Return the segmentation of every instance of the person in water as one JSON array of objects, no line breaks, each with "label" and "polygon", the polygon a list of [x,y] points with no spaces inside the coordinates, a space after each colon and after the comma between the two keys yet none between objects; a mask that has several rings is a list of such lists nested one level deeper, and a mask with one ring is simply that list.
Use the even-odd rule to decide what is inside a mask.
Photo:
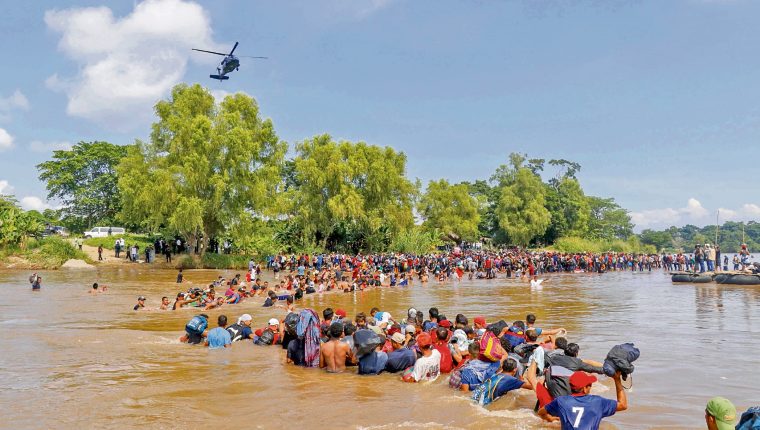
[{"label": "person in water", "polygon": [[184,278],[182,269],[180,268],[178,271],[178,273],[176,279],[176,283],[182,283],[184,282]]},{"label": "person in water", "polygon": [[728,399],[721,397],[714,397],[708,401],[705,410],[705,419],[708,430],[733,430],[736,419],[736,408]]},{"label": "person in water", "polygon": [[42,279],[43,278],[35,273],[34,273],[30,279],[30,283],[32,284],[32,289],[33,291],[37,291],[41,290]]},{"label": "person in water", "polygon": [[215,328],[209,331],[204,345],[207,346],[211,349],[229,348],[232,342],[230,333],[226,330],[227,322],[227,317],[221,314],[218,318],[218,327]]},{"label": "person in water", "polygon": [[145,308],[145,304],[146,298],[143,296],[139,296],[137,300],[137,304],[134,306],[133,310],[137,311]]},{"label": "person in water", "polygon": [[402,376],[402,380],[406,382],[415,382],[426,381],[431,382],[436,380],[440,374],[440,368],[441,356],[438,350],[432,348],[432,339],[429,333],[423,332],[418,335],[416,339],[416,344],[423,356],[417,359],[413,368]]},{"label": "person in water", "polygon": [[578,429],[597,430],[603,418],[611,416],[620,411],[627,410],[627,398],[621,382],[621,373],[617,372],[613,377],[615,384],[617,401],[590,394],[593,383],[597,381],[596,377],[581,371],[576,371],[569,378],[572,395],[558,397],[548,404],[538,410],[538,415],[547,422],[561,421],[561,429]]},{"label": "person in water", "polygon": [[[488,405],[513,390],[521,389],[532,390],[534,385],[529,381],[523,381],[518,374],[518,362],[513,358],[510,357],[503,360],[500,367],[495,374],[486,379],[473,393],[473,400],[484,406]],[[535,373],[536,369],[536,364],[534,361],[526,371]]]},{"label": "person in water", "polygon": [[320,360],[319,367],[326,370],[329,373],[340,373],[345,371],[347,358],[349,358],[351,353],[350,346],[346,343],[340,341],[343,336],[343,325],[339,323],[335,323],[330,326],[328,331],[330,336],[330,340],[320,346]]},{"label": "person in water", "polygon": [[170,302],[168,297],[164,296],[161,300],[160,310],[168,310],[169,308]]},{"label": "person in water", "polygon": [[106,286],[101,286],[100,287],[98,283],[93,283],[92,288],[90,291],[90,294],[97,294],[106,292],[108,287]]}]

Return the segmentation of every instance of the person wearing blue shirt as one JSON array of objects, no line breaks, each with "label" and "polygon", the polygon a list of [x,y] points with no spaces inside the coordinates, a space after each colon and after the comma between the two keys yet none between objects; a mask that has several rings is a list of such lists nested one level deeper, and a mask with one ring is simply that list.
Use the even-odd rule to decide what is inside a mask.
[{"label": "person wearing blue shirt", "polygon": [[[495,374],[491,376],[475,389],[473,393],[472,398],[482,406],[486,406],[511,391],[523,388],[524,389],[533,390],[532,382],[520,380],[517,374],[518,367],[516,360],[507,357],[501,364],[501,369]],[[537,364],[533,362],[527,371],[535,373]]]},{"label": "person wearing blue shirt", "polygon": [[387,354],[387,361],[385,365],[385,371],[392,373],[400,372],[414,365],[416,360],[416,354],[410,349],[404,346],[405,336],[398,332],[391,335],[391,344],[394,350]]},{"label": "person wearing blue shirt", "polygon": [[218,317],[218,327],[213,329],[208,332],[207,338],[205,345],[212,349],[226,348],[230,346],[232,342],[230,333],[225,328],[227,324],[227,318],[224,314]]},{"label": "person wearing blue shirt", "polygon": [[572,395],[558,397],[537,412],[542,419],[551,422],[560,420],[562,430],[594,430],[598,429],[602,419],[613,415],[618,411],[623,411],[627,409],[627,399],[622,384],[620,372],[617,372],[613,378],[615,382],[617,401],[612,400],[599,396],[590,394],[592,384],[597,381],[596,377],[581,371],[575,371],[569,379]]}]

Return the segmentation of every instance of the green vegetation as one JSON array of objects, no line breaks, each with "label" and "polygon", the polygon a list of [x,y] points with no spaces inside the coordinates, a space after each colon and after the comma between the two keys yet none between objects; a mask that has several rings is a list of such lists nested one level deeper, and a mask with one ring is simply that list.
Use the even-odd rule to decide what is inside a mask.
[{"label": "green vegetation", "polygon": [[122,199],[121,219],[137,224],[151,232],[164,228],[176,232],[193,244],[198,240],[204,241],[204,251],[210,238],[223,236],[229,227],[248,217],[275,215],[281,169],[287,146],[277,138],[271,120],[261,120],[258,106],[252,98],[241,93],[228,96],[218,106],[210,93],[198,85],[191,86],[183,85],[175,86],[169,100],[160,101],[156,106],[157,122],[153,124],[150,143],[139,142],[130,149],[117,168],[119,187]]},{"label": "green vegetation", "polygon": [[642,244],[637,236],[632,236],[627,240],[622,240],[588,239],[577,237],[567,237],[559,238],[549,249],[561,252],[570,253],[583,253],[590,252],[595,253],[616,252],[644,254],[652,254],[658,252],[654,246],[646,244]]},{"label": "green vegetation", "polygon": [[466,240],[473,241],[479,238],[478,226],[480,222],[479,203],[477,199],[469,193],[468,185],[464,184],[450,185],[446,179],[429,182],[426,192],[422,196],[418,205],[418,212],[424,220],[423,226],[428,232],[441,231],[450,239],[456,241]]},{"label": "green vegetation", "polygon": [[25,249],[30,238],[41,235],[44,228],[44,220],[38,212],[34,211],[23,211],[17,204],[16,200],[7,196],[0,195],[0,248],[7,247]]},{"label": "green vegetation", "polygon": [[29,267],[35,269],[57,269],[69,259],[77,259],[92,263],[91,259],[83,252],[75,248],[68,240],[56,236],[53,236],[42,239],[31,239],[28,243],[26,248],[14,246],[3,247],[0,251],[0,260],[4,261],[10,257],[14,257],[22,260],[28,263]]},{"label": "green vegetation", "polygon": [[687,225],[683,227],[673,227],[660,231],[645,229],[640,235],[642,243],[649,244],[660,250],[671,252],[691,252],[696,244],[716,244],[716,230],[718,235],[718,243],[723,253],[734,253],[739,252],[742,242],[746,243],[750,251],[757,251],[760,247],[760,223],[752,221],[745,223],[729,221],[716,229],[716,225],[710,225],[700,228],[693,225]]},{"label": "green vegetation", "polygon": [[80,142],[68,150],[57,150],[53,152],[53,159],[37,165],[40,175],[40,180],[45,181],[48,192],[48,199],[59,198],[63,204],[60,214],[72,232],[81,232],[98,222],[107,225],[113,225],[121,208],[121,202],[115,174],[115,167],[127,153],[128,147],[104,142]]},{"label": "green vegetation", "polygon": [[[325,133],[292,145],[292,158],[287,158],[288,144],[277,137],[272,120],[262,118],[257,101],[241,93],[227,96],[220,103],[201,85],[176,85],[168,99],[156,103],[157,121],[153,124],[149,141],[123,147],[102,142],[80,143],[70,151],[55,151],[53,159],[38,166],[51,198],[63,200],[62,223],[73,231],[95,224],[112,225],[112,219],[135,230],[166,237],[182,236],[191,247],[199,243],[204,255],[210,240],[232,240],[234,254],[265,256],[282,251],[314,253],[327,250],[344,252],[391,251],[428,252],[440,245],[482,240],[494,245],[547,246],[556,242],[561,246],[585,245],[603,248],[631,243],[632,225],[628,213],[611,199],[586,196],[576,176],[582,166],[564,159],[531,159],[525,154],[512,153],[489,179],[450,184],[446,179],[430,181],[423,190],[419,180],[411,181],[406,175],[407,155],[394,149],[360,142],[336,141]],[[234,258],[203,257],[198,261],[183,258],[177,264],[190,267],[238,265]],[[113,248],[113,238],[87,240],[88,245]],[[127,236],[127,244],[136,243],[142,248],[150,243],[145,237]]]}]

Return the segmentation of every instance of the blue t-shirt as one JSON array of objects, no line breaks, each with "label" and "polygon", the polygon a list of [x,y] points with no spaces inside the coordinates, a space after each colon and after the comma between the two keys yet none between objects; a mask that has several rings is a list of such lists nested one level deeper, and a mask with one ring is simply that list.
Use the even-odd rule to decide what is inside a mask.
[{"label": "blue t-shirt", "polygon": [[561,418],[561,429],[597,430],[602,418],[614,415],[617,407],[617,401],[608,399],[594,395],[586,395],[584,396],[562,396],[558,397],[545,406],[546,411],[553,416]]},{"label": "blue t-shirt", "polygon": [[228,331],[220,326],[209,331],[207,339],[210,349],[224,348],[225,345],[231,345],[231,337]]},{"label": "blue t-shirt", "polygon": [[496,400],[510,391],[521,388],[524,382],[510,375],[500,374],[496,374],[489,377],[473,394],[473,400],[478,401],[481,405],[485,406]]},{"label": "blue t-shirt", "polygon": [[363,375],[374,375],[378,374],[384,370],[389,356],[384,352],[374,351],[361,357],[358,364],[358,374]]},{"label": "blue t-shirt", "polygon": [[388,353],[388,359],[385,368],[386,371],[393,373],[402,371],[414,365],[416,361],[416,354],[410,349],[406,347],[403,347]]}]

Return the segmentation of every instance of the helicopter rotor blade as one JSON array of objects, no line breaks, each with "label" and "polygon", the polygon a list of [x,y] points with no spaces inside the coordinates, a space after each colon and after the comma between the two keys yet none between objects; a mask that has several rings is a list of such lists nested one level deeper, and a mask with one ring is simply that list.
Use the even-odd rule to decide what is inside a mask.
[{"label": "helicopter rotor blade", "polygon": [[241,57],[245,58],[262,59],[268,59],[268,57],[258,56],[238,56]]},{"label": "helicopter rotor blade", "polygon": [[201,52],[209,53],[218,55],[227,56],[227,54],[211,51],[204,50],[192,48],[192,50],[198,51]]},{"label": "helicopter rotor blade", "polygon": [[240,42],[236,42],[229,54],[230,55],[232,55],[235,50],[237,47],[239,43]]}]

